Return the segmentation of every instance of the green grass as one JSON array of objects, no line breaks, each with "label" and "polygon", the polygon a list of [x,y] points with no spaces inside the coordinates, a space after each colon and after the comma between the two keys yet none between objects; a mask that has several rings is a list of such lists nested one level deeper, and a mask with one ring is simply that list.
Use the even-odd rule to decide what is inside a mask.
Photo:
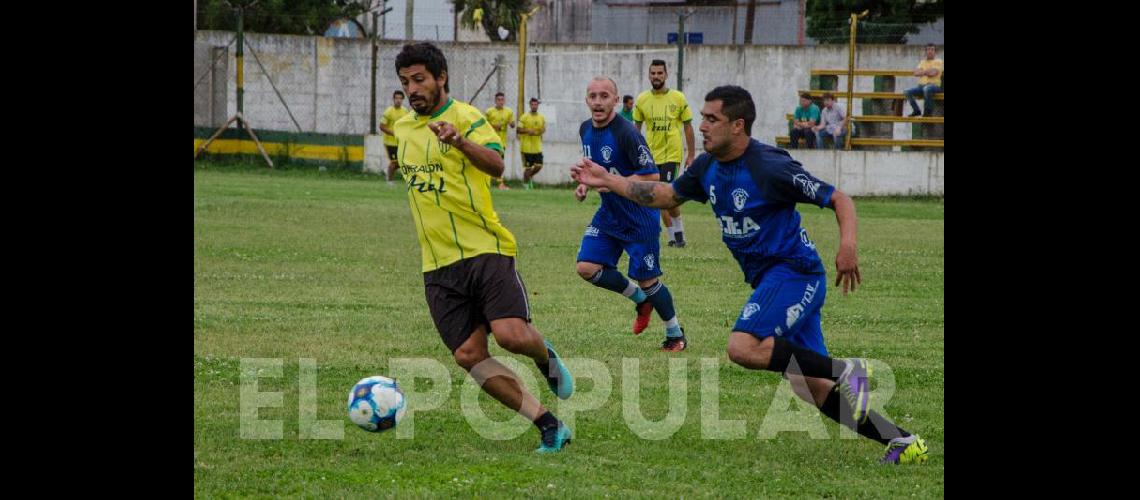
[{"label": "green grass", "polygon": [[[662,266],[692,346],[679,357],[687,359],[687,413],[681,429],[665,440],[642,440],[624,423],[622,408],[622,358],[640,358],[641,413],[653,421],[665,417],[670,390],[668,356],[656,351],[663,329],[657,317],[642,337],[628,333],[633,308],[627,300],[583,282],[573,270],[581,233],[599,203],[596,193],[579,205],[567,189],[495,191],[495,208],[521,245],[517,265],[530,293],[535,324],[567,357],[599,359],[614,378],[608,403],[577,416],[574,441],[562,454],[535,456],[538,434],[532,427],[513,440],[484,440],[460,413],[460,385],[467,375],[452,362],[427,312],[420,270],[420,254],[404,191],[372,176],[338,170],[286,169],[199,163],[195,169],[195,284],[194,327],[196,496],[462,496],[831,497],[944,496],[944,205],[941,199],[857,199],[862,288],[846,297],[831,285],[823,312],[824,335],[833,355],[874,357],[890,366],[897,385],[885,410],[904,427],[925,436],[932,454],[923,466],[876,466],[883,447],[865,439],[840,439],[837,425],[819,415],[829,439],[812,439],[807,432],[783,432],[771,440],[756,437],[781,379],[772,373],[745,370],[729,362],[723,351],[730,327],[750,293],[706,205],[684,206],[687,249],[663,248]],[[362,432],[348,421],[343,410],[349,387],[363,376],[387,373],[391,358],[431,358],[445,364],[451,376],[451,393],[440,408],[415,415],[415,439]],[[240,438],[239,366],[242,358],[282,358],[284,377],[260,379],[260,391],[283,391],[284,407],[259,409],[259,419],[283,420],[283,439],[259,440]],[[700,358],[718,359],[720,420],[745,420],[747,438],[722,440],[701,439]],[[317,359],[317,418],[343,421],[343,440],[299,439],[299,358]],[[800,206],[804,221],[833,277],[837,235],[833,211]],[[483,394],[479,404],[489,418],[504,421],[512,414]],[[558,409],[544,384],[532,389],[542,402]],[[493,345],[492,353],[530,363]],[[591,391],[592,383],[584,380],[578,390]]]}]

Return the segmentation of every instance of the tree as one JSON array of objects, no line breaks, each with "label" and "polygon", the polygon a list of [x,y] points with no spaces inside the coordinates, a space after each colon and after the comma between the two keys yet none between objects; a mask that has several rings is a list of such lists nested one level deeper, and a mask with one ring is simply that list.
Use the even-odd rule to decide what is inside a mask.
[{"label": "tree", "polygon": [[[243,20],[244,30],[252,32],[309,35],[321,34],[333,20],[347,18],[353,20],[361,14],[380,4],[379,0],[261,0],[245,11]],[[248,4],[250,0],[206,0],[199,2],[199,25],[201,29],[235,31],[236,27],[235,7],[242,4]],[[363,32],[368,32],[357,23]]]},{"label": "tree", "polygon": [[901,44],[906,42],[907,34],[918,33],[920,25],[934,22],[944,14],[944,0],[808,0],[806,11],[807,34],[822,44],[833,43],[848,43],[850,38],[849,23],[850,15],[868,10],[870,14],[859,21],[857,33],[857,43]]},{"label": "tree", "polygon": [[[532,9],[534,1],[530,0],[451,0],[455,7],[456,12],[460,12],[459,22],[462,27],[467,28],[481,27],[491,41],[517,42],[516,34],[521,14],[528,12]],[[506,29],[508,33],[505,39],[499,37],[499,26]]]}]

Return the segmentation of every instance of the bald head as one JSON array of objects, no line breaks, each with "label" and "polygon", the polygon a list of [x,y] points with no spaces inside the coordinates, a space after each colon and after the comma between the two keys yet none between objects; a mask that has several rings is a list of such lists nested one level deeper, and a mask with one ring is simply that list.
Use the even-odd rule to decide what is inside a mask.
[{"label": "bald head", "polygon": [[609,93],[616,96],[618,94],[616,81],[615,83],[609,76],[600,75],[592,78],[587,88],[587,94],[595,90],[600,90],[606,87],[606,84],[608,84]]},{"label": "bald head", "polygon": [[620,97],[617,91],[617,85],[612,79],[606,76],[596,76],[589,83],[587,88],[586,103],[590,110],[592,119],[596,127],[603,127],[611,121],[614,115],[614,109],[617,105]]}]

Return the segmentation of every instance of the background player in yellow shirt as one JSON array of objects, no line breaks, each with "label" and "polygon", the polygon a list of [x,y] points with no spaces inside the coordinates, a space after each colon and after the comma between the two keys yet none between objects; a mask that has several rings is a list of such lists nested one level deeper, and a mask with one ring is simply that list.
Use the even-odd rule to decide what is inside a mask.
[{"label": "background player in yellow shirt", "polygon": [[426,295],[431,316],[441,337],[455,359],[489,395],[533,422],[542,434],[539,452],[559,451],[572,438],[570,430],[540,404],[522,385],[515,373],[488,354],[488,335],[492,335],[504,350],[532,358],[552,390],[561,400],[571,397],[574,381],[549,342],[532,326],[526,289],[515,267],[516,244],[513,236],[500,222],[490,200],[489,177],[503,174],[500,139],[476,108],[448,97],[448,76],[445,56],[430,42],[405,45],[394,61],[397,73],[415,113],[407,115],[395,123],[400,170],[407,183],[409,202],[421,247]]},{"label": "background player in yellow shirt", "polygon": [[392,99],[392,105],[385,109],[382,116],[382,120],[379,127],[384,134],[384,144],[390,160],[387,170],[387,180],[389,185],[393,184],[393,176],[398,166],[397,157],[397,149],[398,143],[393,130],[395,122],[410,112],[409,109],[402,106],[405,96],[402,90],[398,90],[393,93]]},{"label": "background player in yellow shirt", "polygon": [[[691,124],[692,114],[684,94],[679,91],[665,87],[667,75],[665,60],[656,59],[651,62],[649,69],[649,78],[652,88],[641,93],[637,98],[633,110],[633,119],[639,131],[643,122],[649,121],[645,135],[663,182],[673,182],[681,172],[678,168],[682,154],[681,136],[680,129],[683,124],[685,136],[685,169],[693,162],[695,155],[695,141],[693,129]],[[661,211],[661,218],[668,235],[668,246],[684,247],[683,226],[679,206]]]},{"label": "background player in yellow shirt", "polygon": [[927,44],[925,48],[925,59],[920,62],[913,74],[919,77],[918,86],[905,90],[904,93],[912,109],[911,118],[920,114],[915,96],[922,94],[924,99],[924,105],[923,116],[931,116],[933,105],[933,94],[942,92],[943,61],[935,56],[935,44]]},{"label": "background player in yellow shirt", "polygon": [[[515,127],[513,110],[505,106],[505,95],[501,92],[495,93],[495,106],[488,108],[485,113],[488,121],[499,135],[501,140],[502,149],[499,154],[504,158],[507,144],[507,127],[513,128]],[[499,189],[509,189],[501,176],[495,178]]]},{"label": "background player in yellow shirt", "polygon": [[520,148],[522,155],[524,167],[523,180],[527,189],[534,188],[531,179],[543,168],[542,142],[541,138],[546,129],[544,116],[538,113],[538,109],[540,102],[537,98],[533,97],[529,100],[530,112],[522,114],[517,132],[520,139]]}]

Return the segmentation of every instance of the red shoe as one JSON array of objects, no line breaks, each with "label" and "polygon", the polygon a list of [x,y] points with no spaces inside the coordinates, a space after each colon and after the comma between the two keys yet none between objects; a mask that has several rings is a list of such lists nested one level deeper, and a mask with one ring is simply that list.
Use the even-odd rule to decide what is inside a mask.
[{"label": "red shoe", "polygon": [[637,316],[633,325],[633,333],[636,335],[640,335],[648,326],[653,308],[652,304],[647,300],[635,306]]},{"label": "red shoe", "polygon": [[683,335],[682,337],[672,338],[668,338],[663,342],[661,350],[667,352],[679,352],[687,348],[687,340]]}]

